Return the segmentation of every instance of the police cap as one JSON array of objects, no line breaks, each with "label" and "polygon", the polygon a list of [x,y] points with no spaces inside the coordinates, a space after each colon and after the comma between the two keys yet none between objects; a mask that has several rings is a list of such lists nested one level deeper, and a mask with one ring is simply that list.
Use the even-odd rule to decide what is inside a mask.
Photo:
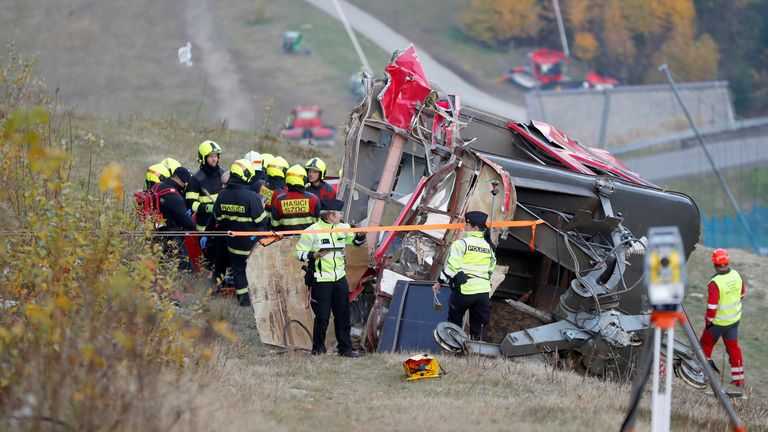
[{"label": "police cap", "polygon": [[475,226],[485,227],[488,217],[486,213],[479,211],[471,211],[466,213],[465,212],[465,217],[466,221]]}]

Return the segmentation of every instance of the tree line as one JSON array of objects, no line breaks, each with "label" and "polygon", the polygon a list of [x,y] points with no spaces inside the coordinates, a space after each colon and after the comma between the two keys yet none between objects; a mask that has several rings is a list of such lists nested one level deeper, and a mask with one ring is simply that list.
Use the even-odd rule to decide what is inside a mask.
[{"label": "tree line", "polygon": [[[572,56],[596,69],[610,72],[629,84],[656,83],[665,80],[656,68],[665,62],[682,81],[729,80],[737,112],[745,116],[768,115],[768,2],[757,0],[563,0],[560,5]],[[457,15],[457,23],[462,32],[470,38],[488,46],[502,47],[511,43],[520,46],[560,48],[560,41],[552,0],[465,0]]]}]

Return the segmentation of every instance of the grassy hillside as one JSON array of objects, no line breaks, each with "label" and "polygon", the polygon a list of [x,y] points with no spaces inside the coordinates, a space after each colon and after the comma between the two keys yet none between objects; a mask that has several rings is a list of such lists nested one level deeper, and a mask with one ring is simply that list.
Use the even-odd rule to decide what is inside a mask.
[{"label": "grassy hillside", "polygon": [[[111,161],[120,162],[124,169],[127,188],[132,191],[143,187],[143,179],[146,167],[166,157],[174,157],[193,171],[197,170],[196,154],[199,143],[207,139],[215,140],[223,149],[220,165],[225,169],[250,150],[280,154],[292,164],[301,163],[316,155],[326,159],[330,170],[338,169],[341,159],[337,152],[329,153],[323,150],[307,148],[276,140],[271,136],[231,130],[196,124],[184,123],[172,118],[154,120],[132,117],[120,119],[105,119],[88,115],[64,116],[61,121],[66,127],[64,131],[68,136],[70,121],[74,163],[78,167],[76,177],[81,180],[87,178],[88,166],[92,167],[92,189],[95,190],[95,175]],[[89,135],[94,138],[92,143],[87,139]],[[62,139],[69,140],[66,134]]]},{"label": "grassy hillside", "polygon": [[[85,0],[44,0],[32,2],[14,0],[0,3],[0,42],[13,42],[24,56],[38,58],[38,74],[45,77],[49,88],[58,90],[59,101],[84,112],[123,117],[138,115],[144,118],[174,116],[186,122],[203,122],[215,120],[217,97],[212,81],[217,78],[207,74],[202,66],[204,57],[197,45],[192,46],[194,67],[188,68],[179,64],[176,51],[189,40],[194,40],[195,23],[190,23],[185,2],[171,0],[118,2],[96,2]],[[289,113],[292,107],[299,104],[317,104],[325,106],[328,123],[337,125],[355,102],[346,92],[347,81],[359,63],[342,27],[335,20],[297,0],[275,2],[242,0],[223,2],[206,0],[210,6],[214,37],[219,49],[229,49],[242,82],[246,98],[254,98],[254,128],[262,125],[266,106],[273,97],[275,129]],[[299,30],[305,33],[304,45],[313,48],[313,55],[284,55],[280,50],[284,30]],[[382,71],[388,56],[363,39],[362,44],[375,71]]]}]

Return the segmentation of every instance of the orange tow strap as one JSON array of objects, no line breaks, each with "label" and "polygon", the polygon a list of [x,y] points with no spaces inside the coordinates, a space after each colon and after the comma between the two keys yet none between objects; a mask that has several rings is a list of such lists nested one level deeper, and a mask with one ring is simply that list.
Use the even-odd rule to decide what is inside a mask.
[{"label": "orange tow strap", "polygon": [[[232,237],[247,236],[277,237],[281,236],[301,234],[319,234],[348,232],[357,233],[400,231],[424,231],[448,229],[460,229],[464,227],[464,223],[451,223],[445,224],[406,225],[390,226],[360,227],[303,230],[269,231],[228,231],[227,235]],[[544,223],[542,219],[538,219],[533,221],[499,221],[493,223],[493,228],[503,228],[530,227],[532,232],[531,240],[529,246],[533,252],[537,225]]]}]

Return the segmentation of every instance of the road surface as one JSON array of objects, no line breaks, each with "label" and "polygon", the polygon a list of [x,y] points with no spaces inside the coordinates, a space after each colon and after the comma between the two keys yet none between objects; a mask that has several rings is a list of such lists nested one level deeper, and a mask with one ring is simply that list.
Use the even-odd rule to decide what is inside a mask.
[{"label": "road surface", "polygon": [[[472,86],[448,68],[442,65],[429,55],[426,50],[417,46],[417,50],[428,79],[437,84],[444,90],[450,93],[458,94],[464,103],[483,110],[521,121],[528,120],[526,111],[524,107],[495,97]],[[411,42],[373,16],[343,0],[338,0],[352,26],[358,34],[364,36],[387,52],[391,53],[399,49],[406,48]],[[334,18],[339,19],[335,8],[331,0],[305,0],[310,4],[321,10]],[[351,41],[347,49],[353,50]]]}]

